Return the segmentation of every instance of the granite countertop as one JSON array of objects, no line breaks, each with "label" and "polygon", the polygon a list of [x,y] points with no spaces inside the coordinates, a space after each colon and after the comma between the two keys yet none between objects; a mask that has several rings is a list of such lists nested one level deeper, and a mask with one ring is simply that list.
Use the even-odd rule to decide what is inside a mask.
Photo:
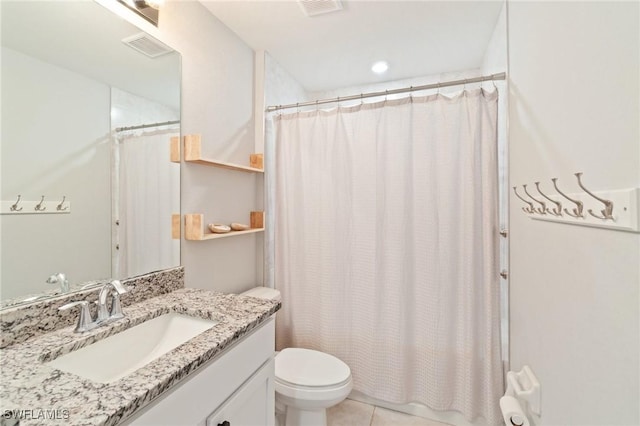
[{"label": "granite countertop", "polygon": [[[64,328],[0,350],[0,417],[4,425],[13,416],[6,410],[25,410],[19,425],[113,425],[128,417],[266,320],[280,308],[280,303],[243,296],[222,294],[198,289],[181,289],[123,308],[124,319],[85,333],[73,333],[74,326]],[[150,319],[171,312],[175,312],[220,321],[217,325],[120,380],[105,385],[49,367],[46,362]]]}]

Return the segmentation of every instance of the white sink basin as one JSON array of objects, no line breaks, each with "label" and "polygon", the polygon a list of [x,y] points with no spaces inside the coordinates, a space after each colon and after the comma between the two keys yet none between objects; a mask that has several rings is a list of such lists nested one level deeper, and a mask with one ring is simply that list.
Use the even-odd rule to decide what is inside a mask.
[{"label": "white sink basin", "polygon": [[124,377],[214,326],[218,322],[175,313],[169,313],[147,321],[73,352],[60,357],[46,364],[54,368],[67,372],[101,383],[109,383]]}]

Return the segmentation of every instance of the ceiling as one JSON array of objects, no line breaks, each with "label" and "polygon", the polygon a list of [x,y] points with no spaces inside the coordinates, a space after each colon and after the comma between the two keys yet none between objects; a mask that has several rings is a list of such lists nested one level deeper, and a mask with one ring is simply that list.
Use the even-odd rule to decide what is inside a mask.
[{"label": "ceiling", "polygon": [[[324,91],[350,86],[479,68],[503,4],[503,0],[449,1],[411,1],[343,0],[343,10],[313,17],[306,17],[297,1],[241,0],[232,1],[200,0],[213,14],[255,50],[265,50],[309,91]],[[371,73],[371,65],[377,60],[385,60],[391,65],[386,74],[379,76]]]}]

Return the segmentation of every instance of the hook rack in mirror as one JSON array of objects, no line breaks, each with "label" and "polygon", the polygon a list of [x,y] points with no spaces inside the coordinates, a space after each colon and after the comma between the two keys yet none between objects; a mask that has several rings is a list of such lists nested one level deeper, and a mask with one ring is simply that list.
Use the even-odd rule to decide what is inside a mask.
[{"label": "hook rack in mirror", "polygon": [[47,196],[42,195],[38,201],[32,200],[23,200],[20,194],[15,201],[2,201],[0,204],[0,214],[5,215],[22,215],[29,214],[33,215],[50,214],[67,214],[71,212],[71,203],[66,200],[66,196],[63,197],[61,202],[57,201],[46,201]]}]

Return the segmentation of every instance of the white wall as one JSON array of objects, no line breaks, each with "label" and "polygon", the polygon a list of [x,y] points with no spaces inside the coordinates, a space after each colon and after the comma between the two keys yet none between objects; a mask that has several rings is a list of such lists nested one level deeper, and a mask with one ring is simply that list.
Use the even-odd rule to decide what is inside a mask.
[{"label": "white wall", "polygon": [[267,106],[290,104],[309,100],[309,96],[307,92],[301,84],[268,53],[265,53],[265,78],[264,90],[265,102]]},{"label": "white wall", "polygon": [[[253,51],[197,1],[175,1],[166,2],[160,18],[159,37],[182,54],[182,134],[201,133],[203,142],[203,156],[246,165],[254,148],[253,105]],[[248,223],[250,210],[261,210],[263,206],[257,203],[255,196],[260,176],[199,165],[182,163],[181,190],[181,213],[204,213],[206,222],[239,222]],[[262,243],[262,236],[252,234],[217,240],[199,241],[182,241],[181,254],[186,286],[229,292],[238,292],[258,284],[256,269],[256,246]]]},{"label": "white wall", "polygon": [[71,284],[110,276],[110,198],[95,195],[110,193],[110,165],[109,126],[110,90],[108,86],[80,75],[3,47],[2,52],[2,200],[14,200],[19,193],[23,200],[40,200],[40,195],[45,195],[47,201],[61,201],[64,195],[72,205],[71,214],[5,215],[1,216],[2,236],[2,299],[11,298],[53,289],[43,282],[53,273],[65,272]]},{"label": "white wall", "polygon": [[[520,202],[514,197],[511,201],[511,365],[514,370],[528,363],[540,379],[542,387],[542,425],[640,425],[640,326],[640,234],[529,220],[523,213]],[[583,171],[586,185],[594,190],[620,189],[640,186],[640,57],[639,2],[515,2],[508,4],[510,88],[510,187],[542,180],[544,188],[552,188],[550,178],[559,177],[559,186],[569,193],[579,191],[573,172]]]}]

